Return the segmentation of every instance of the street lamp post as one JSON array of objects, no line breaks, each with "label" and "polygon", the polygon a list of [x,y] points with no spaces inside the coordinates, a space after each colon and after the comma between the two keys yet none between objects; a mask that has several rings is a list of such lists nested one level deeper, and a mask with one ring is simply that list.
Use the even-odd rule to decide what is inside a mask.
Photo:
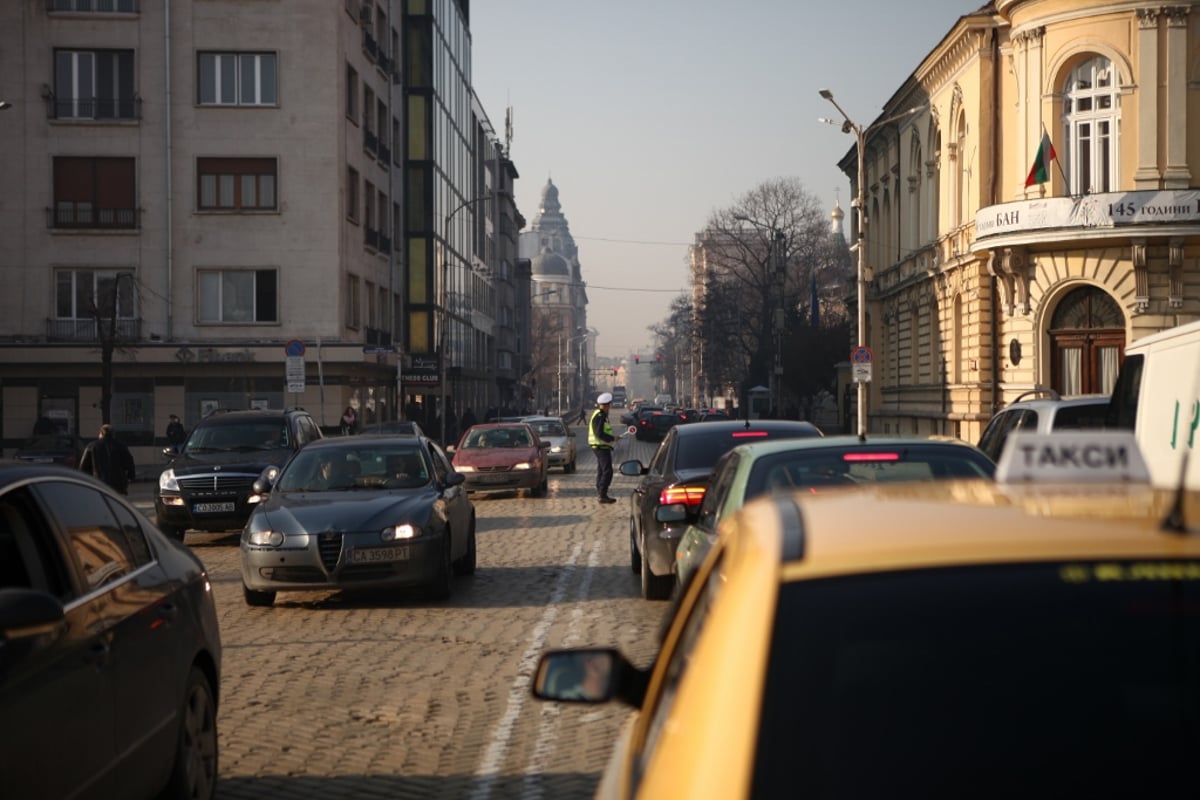
[{"label": "street lamp post", "polygon": [[447,213],[444,219],[441,293],[439,343],[439,397],[440,429],[439,440],[443,446],[447,445],[446,439],[447,413],[447,378],[448,374],[447,363],[448,359],[447,346],[448,327],[450,316],[448,306],[449,295],[448,276],[449,261],[452,250],[450,242],[450,224],[453,218],[458,212],[471,205],[490,199],[489,194],[464,201]]},{"label": "street lamp post", "polygon": [[[854,133],[856,140],[857,174],[857,189],[854,204],[858,214],[857,247],[857,323],[858,347],[867,347],[866,314],[866,284],[867,280],[866,231],[867,221],[865,203],[866,195],[865,144],[867,133],[873,128],[911,115],[923,110],[926,106],[918,106],[876,121],[865,128],[851,120],[834,98],[830,89],[820,89],[819,94],[836,108],[843,118],[841,123],[825,118],[818,118],[822,122],[840,126],[843,133]],[[857,425],[859,439],[865,439],[867,431],[867,408],[868,394],[866,381],[859,381],[857,389]]]}]

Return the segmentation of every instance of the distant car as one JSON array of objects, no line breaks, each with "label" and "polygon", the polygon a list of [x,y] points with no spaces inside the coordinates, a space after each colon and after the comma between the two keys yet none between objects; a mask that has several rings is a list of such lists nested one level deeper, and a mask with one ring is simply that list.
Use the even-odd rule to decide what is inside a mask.
[{"label": "distant car", "polygon": [[635,438],[642,441],[657,441],[662,439],[670,429],[678,423],[678,418],[665,407],[657,405],[643,405],[637,409],[630,424],[636,429]]},{"label": "distant car", "polygon": [[542,440],[549,442],[550,446],[547,452],[548,467],[561,467],[566,474],[575,473],[577,464],[577,455],[576,434],[568,429],[560,417],[529,416],[522,419],[531,426]]},{"label": "distant car", "polygon": [[708,422],[731,419],[730,415],[725,411],[718,409],[704,409],[699,412],[697,421],[702,422]]},{"label": "distant car", "polygon": [[450,597],[454,575],[471,575],[476,569],[476,513],[462,486],[463,479],[434,441],[420,435],[381,436],[331,437],[304,448],[273,478],[269,472],[257,486],[264,490],[241,535],[241,563],[244,599],[251,606],[271,606],[279,591],[425,587],[435,600]]},{"label": "distant car", "polygon": [[992,417],[979,439],[978,448],[994,461],[998,460],[1008,437],[1015,432],[1041,433],[1073,429],[1097,429],[1105,427],[1110,401],[1110,396],[1098,394],[1062,397],[1052,390],[1038,389],[1022,394]]},{"label": "distant car", "polygon": [[220,412],[205,417],[193,428],[179,453],[168,448],[163,451],[171,465],[160,474],[155,498],[156,522],[165,534],[182,541],[188,529],[217,532],[242,529],[252,510],[253,484],[268,466],[280,467],[300,448],[323,437],[311,415],[300,409],[283,410],[247,410]]},{"label": "distant car", "polygon": [[782,420],[757,420],[677,426],[673,428],[659,446],[648,467],[635,459],[621,463],[619,469],[622,475],[641,478],[630,497],[629,544],[631,569],[640,576],[642,596],[647,599],[667,599],[673,588],[677,544],[688,522],[694,519],[706,492],[712,470],[724,454],[740,444],[768,439],[822,437],[821,431],[809,422]]},{"label": "distant car", "polygon": [[882,437],[865,440],[850,435],[810,439],[774,440],[738,446],[726,453],[716,465],[695,519],[685,528],[676,548],[675,574],[677,585],[683,586],[716,541],[720,523],[757,495],[802,489],[815,493],[833,489],[868,486],[888,482],[941,480],[959,478],[993,477],[996,464],[977,448],[961,440],[945,437]]},{"label": "distant car", "polygon": [[424,437],[424,431],[416,421],[404,420],[389,421],[373,423],[362,427],[357,433],[365,435],[380,435],[411,434]]},{"label": "distant car", "polygon": [[86,444],[80,437],[69,434],[56,433],[52,434],[36,435],[25,441],[15,452],[12,457],[17,460],[29,463],[50,464],[57,464],[73,468],[78,466],[79,461]]},{"label": "distant car", "polygon": [[203,564],[189,549],[165,537],[135,507],[106,486],[73,468],[10,462],[0,465],[0,793],[6,798],[129,797],[214,798],[218,774],[218,712],[222,651],[213,587]]},{"label": "distant car", "polygon": [[[615,700],[634,707],[597,786],[596,797],[655,798],[857,798],[1170,797],[1188,793],[1200,736],[1200,496],[1119,480],[1074,485],[1049,479],[1011,483],[974,479],[880,486],[814,495],[805,489],[757,498],[726,520],[721,538],[665,620],[659,649],[634,664],[613,647],[547,651],[533,673],[532,692],[537,698],[593,705]],[[602,731],[615,710],[573,714],[572,723]],[[1103,447],[1094,450],[1096,468],[1129,450]],[[1092,446],[1085,440],[1046,452],[1076,452]],[[1078,460],[1060,460],[1079,473]]]},{"label": "distant car", "polygon": [[497,422],[476,424],[463,433],[457,445],[451,448],[454,468],[465,476],[465,488],[470,492],[525,491],[529,497],[545,497],[548,492],[548,453],[551,443],[541,440],[531,425],[525,422]]}]

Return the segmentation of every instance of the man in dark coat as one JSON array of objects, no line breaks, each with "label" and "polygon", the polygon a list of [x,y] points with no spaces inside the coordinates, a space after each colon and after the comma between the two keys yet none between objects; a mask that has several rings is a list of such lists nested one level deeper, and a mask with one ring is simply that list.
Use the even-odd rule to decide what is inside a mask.
[{"label": "man in dark coat", "polygon": [[166,428],[166,436],[168,443],[172,448],[175,453],[179,452],[186,439],[186,431],[177,415],[171,413],[169,422]]},{"label": "man in dark coat", "polygon": [[128,494],[128,483],[135,479],[135,465],[131,453],[125,445],[116,440],[112,426],[106,423],[100,427],[98,440],[90,444],[85,449],[79,463],[79,469],[93,475],[121,494]]}]

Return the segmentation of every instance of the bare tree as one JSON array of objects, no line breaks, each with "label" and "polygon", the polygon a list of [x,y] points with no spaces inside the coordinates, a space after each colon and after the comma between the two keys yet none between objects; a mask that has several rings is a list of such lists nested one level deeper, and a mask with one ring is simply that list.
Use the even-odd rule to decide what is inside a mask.
[{"label": "bare tree", "polygon": [[127,315],[131,314],[134,302],[134,277],[132,273],[120,272],[108,279],[103,279],[95,289],[87,310],[94,321],[101,354],[101,397],[100,406],[102,423],[111,424],[111,409],[114,376],[113,359],[115,350],[123,350],[135,338],[122,331],[120,311],[125,311]]},{"label": "bare tree", "polygon": [[558,367],[558,355],[556,346],[558,333],[557,318],[554,312],[544,306],[536,305],[532,308],[531,323],[531,336],[530,365],[525,382],[534,388],[535,403],[541,411],[549,406],[548,398],[554,390]]}]

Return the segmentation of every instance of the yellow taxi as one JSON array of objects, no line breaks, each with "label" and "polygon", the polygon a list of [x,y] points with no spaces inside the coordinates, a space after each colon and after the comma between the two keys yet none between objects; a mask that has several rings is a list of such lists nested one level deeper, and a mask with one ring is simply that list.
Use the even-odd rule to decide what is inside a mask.
[{"label": "yellow taxi", "polygon": [[1196,794],[1193,759],[1200,750],[1200,492],[1151,488],[1131,435],[1091,432],[1014,437],[998,466],[997,479],[890,485],[816,495],[800,492],[758,498],[723,523],[721,536],[677,601],[653,664],[643,670],[608,647],[544,653],[534,680],[533,693],[541,699],[590,703],[620,700],[638,709],[619,739],[596,796],[658,798],[1136,797],[1169,788]]}]

